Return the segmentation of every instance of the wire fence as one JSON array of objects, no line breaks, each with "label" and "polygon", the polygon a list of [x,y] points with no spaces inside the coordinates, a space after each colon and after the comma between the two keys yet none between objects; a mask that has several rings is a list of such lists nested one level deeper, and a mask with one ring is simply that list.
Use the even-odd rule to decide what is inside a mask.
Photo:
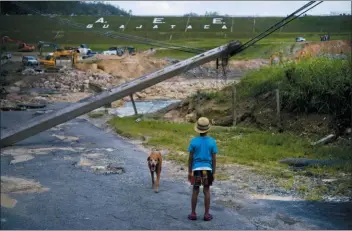
[{"label": "wire fence", "polygon": [[[247,114],[253,116],[255,118],[255,122],[260,125],[275,127],[280,131],[293,129],[302,131],[309,130],[313,132],[317,132],[322,130],[331,131],[341,134],[352,128],[352,89],[349,94],[348,101],[345,101],[345,105],[338,109],[329,107],[328,103],[325,103],[323,113],[319,110],[294,110],[284,103],[285,102],[284,98],[287,93],[283,89],[278,88],[254,98],[249,98],[255,102],[255,106],[251,108]],[[240,100],[237,92],[237,84],[233,84],[232,93],[232,115],[233,121],[232,125],[235,126],[242,122],[245,118],[243,108],[240,104],[243,103],[243,99]],[[319,102],[315,103],[309,102],[311,108],[321,108],[323,103]]]}]

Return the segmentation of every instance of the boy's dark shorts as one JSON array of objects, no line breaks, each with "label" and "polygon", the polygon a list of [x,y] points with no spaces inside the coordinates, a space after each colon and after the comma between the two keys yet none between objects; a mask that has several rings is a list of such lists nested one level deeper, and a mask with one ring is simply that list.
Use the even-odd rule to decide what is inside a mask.
[{"label": "boy's dark shorts", "polygon": [[[201,170],[197,171],[194,171],[194,176],[193,174],[194,180],[192,185],[196,187],[198,187],[202,185],[205,186],[211,186],[213,181],[213,176],[212,171],[206,170]],[[204,173],[205,171],[205,175]]]}]

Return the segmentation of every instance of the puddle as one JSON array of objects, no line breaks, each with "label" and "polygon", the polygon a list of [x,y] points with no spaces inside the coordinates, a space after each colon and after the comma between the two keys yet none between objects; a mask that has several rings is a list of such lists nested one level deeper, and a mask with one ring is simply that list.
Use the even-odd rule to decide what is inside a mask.
[{"label": "puddle", "polygon": [[[147,101],[135,101],[136,106],[138,114],[141,114],[152,113],[164,108],[174,103],[180,102],[180,100],[151,100]],[[131,116],[134,115],[134,110],[132,104],[132,102],[125,102],[123,106],[118,108],[109,108],[108,110],[108,114],[120,116],[119,117]]]}]

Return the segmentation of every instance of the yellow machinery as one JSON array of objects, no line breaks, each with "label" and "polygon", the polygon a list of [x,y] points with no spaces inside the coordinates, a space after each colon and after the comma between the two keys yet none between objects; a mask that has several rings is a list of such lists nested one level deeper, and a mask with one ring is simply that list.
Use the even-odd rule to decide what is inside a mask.
[{"label": "yellow machinery", "polygon": [[51,53],[44,58],[45,59],[40,59],[40,65],[42,65],[45,67],[55,67],[53,68],[60,66],[71,66],[71,67],[76,63],[78,59],[78,55],[77,51],[74,51],[68,55],[66,52],[66,54],[60,51],[55,51],[57,52]]},{"label": "yellow machinery", "polygon": [[57,44],[49,42],[39,41],[37,47],[39,51],[39,55],[42,56],[42,52],[43,48],[47,47],[51,47],[55,50],[56,54],[62,57],[66,56],[67,57],[71,56],[73,51],[71,50],[60,48],[61,47]]}]

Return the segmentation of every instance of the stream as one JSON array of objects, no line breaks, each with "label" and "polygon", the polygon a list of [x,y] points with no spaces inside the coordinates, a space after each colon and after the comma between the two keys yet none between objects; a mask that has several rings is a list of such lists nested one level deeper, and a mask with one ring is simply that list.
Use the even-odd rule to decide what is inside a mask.
[{"label": "stream", "polygon": [[[135,102],[138,114],[142,114],[151,113],[155,112],[168,106],[174,103],[182,101],[180,100],[159,99],[158,100],[154,100],[136,101]],[[109,114],[114,115],[121,117],[129,116],[134,115],[134,110],[132,104],[132,102],[125,102],[123,106],[118,108],[109,108],[108,111]]]}]

